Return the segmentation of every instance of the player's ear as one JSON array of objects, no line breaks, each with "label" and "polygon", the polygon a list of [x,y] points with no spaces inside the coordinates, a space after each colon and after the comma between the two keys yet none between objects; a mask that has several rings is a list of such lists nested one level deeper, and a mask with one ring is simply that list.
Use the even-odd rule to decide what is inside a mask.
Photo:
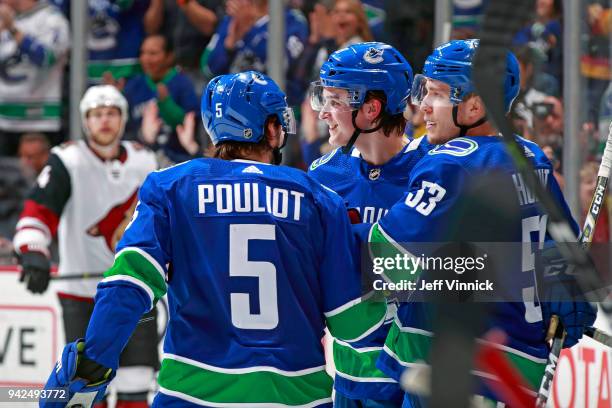
[{"label": "player's ear", "polygon": [[476,95],[472,95],[467,101],[467,112],[470,118],[480,118],[484,116],[486,112],[486,109],[483,101],[480,96]]},{"label": "player's ear", "polygon": [[364,104],[364,112],[368,120],[373,121],[378,118],[382,110],[382,102],[376,98],[372,98]]}]

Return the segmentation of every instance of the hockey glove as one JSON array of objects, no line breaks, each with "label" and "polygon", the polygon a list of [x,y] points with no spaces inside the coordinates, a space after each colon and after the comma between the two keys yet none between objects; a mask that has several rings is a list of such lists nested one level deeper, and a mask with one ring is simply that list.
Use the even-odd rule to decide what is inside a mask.
[{"label": "hockey glove", "polygon": [[[40,399],[39,408],[90,408],[97,402],[103,399],[108,385],[115,375],[115,371],[104,367],[93,361],[86,358],[83,353],[86,344],[81,339],[66,345],[62,353],[61,359],[57,362],[45,386],[46,394],[52,398]],[[58,395],[54,391],[62,388],[66,393],[61,400],[54,397]]]},{"label": "hockey glove", "polygon": [[48,287],[50,279],[50,262],[46,255],[37,251],[30,251],[19,254],[19,263],[21,266],[20,282],[25,282],[27,289],[33,293],[44,293]]},{"label": "hockey glove", "polygon": [[596,318],[597,308],[595,304],[587,302],[574,276],[568,273],[572,268],[565,260],[555,247],[543,251],[540,261],[542,269],[543,296],[542,301],[542,315],[547,328],[553,315],[557,315],[567,333],[563,348],[569,348],[576,344],[584,334],[585,329],[593,324]]}]

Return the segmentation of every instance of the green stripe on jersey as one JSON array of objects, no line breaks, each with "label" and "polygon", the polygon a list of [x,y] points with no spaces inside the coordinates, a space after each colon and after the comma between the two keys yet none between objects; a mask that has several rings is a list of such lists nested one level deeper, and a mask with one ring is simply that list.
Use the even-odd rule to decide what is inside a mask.
[{"label": "green stripe on jersey", "polygon": [[118,253],[113,265],[104,275],[107,278],[115,276],[129,276],[138,280],[150,288],[154,295],[153,304],[166,294],[167,290],[167,285],[158,268],[142,254],[136,250],[128,249],[124,249]]},{"label": "green stripe on jersey", "polygon": [[373,293],[373,296],[365,297],[359,299],[352,304],[348,304],[333,311],[325,314],[328,328],[332,336],[345,341],[354,341],[366,334],[375,329],[383,323],[386,316],[387,307],[387,303],[380,293]]},{"label": "green stripe on jersey", "polygon": [[43,103],[30,102],[26,103],[0,103],[0,116],[14,120],[50,119],[56,119],[60,117],[61,113],[61,106],[59,102],[53,103]]},{"label": "green stripe on jersey", "polygon": [[253,367],[253,372],[246,372],[239,370],[235,373],[231,373],[215,371],[165,357],[162,363],[158,379],[160,386],[166,389],[182,393],[202,401],[217,404],[254,404],[282,404],[290,406],[296,406],[305,405],[319,400],[331,398],[333,382],[323,367],[318,371],[301,375],[285,375],[280,373],[260,370],[256,371],[258,367]]},{"label": "green stripe on jersey", "polygon": [[[375,223],[370,230],[368,241],[370,254],[371,258],[394,259],[398,256],[402,257],[406,255],[413,258],[417,258],[386,234],[379,224]],[[385,268],[383,274],[387,281],[398,283],[408,281],[416,281],[422,272],[422,268],[417,268],[414,270],[409,267],[411,263],[408,263],[408,267],[400,269],[389,269]],[[397,264],[392,263],[393,267]],[[381,266],[384,266],[384,262]]]},{"label": "green stripe on jersey", "polygon": [[91,80],[97,81],[101,80],[105,72],[110,72],[114,79],[127,78],[143,72],[137,59],[125,59],[127,60],[112,61],[90,62],[87,67],[88,73],[88,78]]},{"label": "green stripe on jersey", "polygon": [[371,379],[389,379],[383,372],[376,368],[376,362],[381,352],[382,347],[374,350],[357,350],[347,345],[340,343],[334,339],[333,348],[333,357],[336,370],[341,374],[345,374],[352,377],[351,380],[359,382],[362,379],[368,382],[372,382]]},{"label": "green stripe on jersey", "polygon": [[[395,320],[390,330],[385,345],[402,363],[414,363],[428,361],[429,354],[431,347],[432,336],[418,329],[406,328],[401,329]],[[544,374],[545,365],[545,360],[539,359],[535,357],[527,356],[526,353],[504,346],[503,353],[507,359],[521,374],[528,384],[533,390],[537,390]]]}]

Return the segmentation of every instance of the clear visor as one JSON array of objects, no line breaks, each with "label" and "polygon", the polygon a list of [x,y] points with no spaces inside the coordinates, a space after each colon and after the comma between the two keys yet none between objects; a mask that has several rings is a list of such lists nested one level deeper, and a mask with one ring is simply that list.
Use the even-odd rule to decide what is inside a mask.
[{"label": "clear visor", "polygon": [[357,106],[352,106],[351,103],[359,99],[358,95],[353,91],[345,88],[338,88],[324,87],[319,81],[311,83],[310,96],[311,106],[314,111],[331,112],[344,112],[357,110]]},{"label": "clear visor", "polygon": [[291,107],[286,107],[282,113],[282,126],[285,133],[293,135],[297,134],[297,123],[295,117],[294,112]]},{"label": "clear visor", "polygon": [[450,98],[450,86],[443,82],[429,78],[421,74],[417,74],[414,79],[411,91],[411,103],[419,107],[423,104],[433,107],[445,107],[454,106]]}]

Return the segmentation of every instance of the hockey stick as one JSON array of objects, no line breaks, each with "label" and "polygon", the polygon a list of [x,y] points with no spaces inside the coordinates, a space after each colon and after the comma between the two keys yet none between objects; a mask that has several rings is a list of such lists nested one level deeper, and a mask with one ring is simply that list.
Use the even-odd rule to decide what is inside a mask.
[{"label": "hockey stick", "polygon": [[[612,124],[611,122],[605,147],[598,172],[596,186],[579,240],[584,250],[588,250],[592,241],[597,222],[605,199],[612,165]],[[562,325],[557,316],[552,316],[548,332],[547,341],[553,333],[553,340],[546,367],[544,376],[537,396],[536,407],[544,407],[548,398],[556,367],[558,361],[565,337],[565,332]],[[606,334],[599,330],[591,327],[584,333],[597,340],[609,346],[611,345],[605,341],[610,341],[610,337]]]},{"label": "hockey stick", "polygon": [[[503,81],[505,79],[506,51],[509,47],[513,36],[518,30],[532,7],[532,2],[528,0],[520,0],[511,2],[494,1],[489,4],[483,24],[480,44],[475,59],[474,70],[474,82],[479,94],[482,98],[493,121],[501,132],[506,146],[527,186],[535,195],[549,217],[548,231],[557,244],[560,251],[565,258],[576,266],[586,286],[596,287],[598,279],[589,262],[589,257],[584,249],[571,244],[575,239],[571,226],[561,210],[536,177],[532,165],[515,139],[511,124],[506,118],[502,95]],[[546,401],[559,354],[563,344],[564,336],[562,326],[558,325],[546,369],[546,373],[538,396],[538,404]],[[592,237],[595,219],[588,231],[588,237]],[[599,213],[601,205],[595,209]],[[606,152],[610,151],[606,145]]]},{"label": "hockey stick", "polygon": [[566,333],[557,315],[552,315],[550,323],[548,333],[554,332],[552,345],[548,356],[544,374],[537,396],[536,403],[536,408],[542,408],[546,406],[557,365],[566,335]]},{"label": "hockey stick", "polygon": [[610,171],[612,167],[612,121],[609,127],[609,131],[606,142],[605,149],[603,153],[597,177],[595,192],[590,204],[588,212],[580,238],[580,242],[583,244],[583,248],[588,249],[592,241],[597,221],[604,203],[610,175]]},{"label": "hockey stick", "polygon": [[51,280],[56,281],[70,280],[89,279],[100,278],[104,277],[104,273],[102,272],[98,272],[96,273],[86,273],[71,275],[61,275],[51,276]]},{"label": "hockey stick", "polygon": [[589,327],[585,330],[585,334],[590,337],[594,340],[608,347],[612,348],[612,336],[601,330],[594,327]]}]

